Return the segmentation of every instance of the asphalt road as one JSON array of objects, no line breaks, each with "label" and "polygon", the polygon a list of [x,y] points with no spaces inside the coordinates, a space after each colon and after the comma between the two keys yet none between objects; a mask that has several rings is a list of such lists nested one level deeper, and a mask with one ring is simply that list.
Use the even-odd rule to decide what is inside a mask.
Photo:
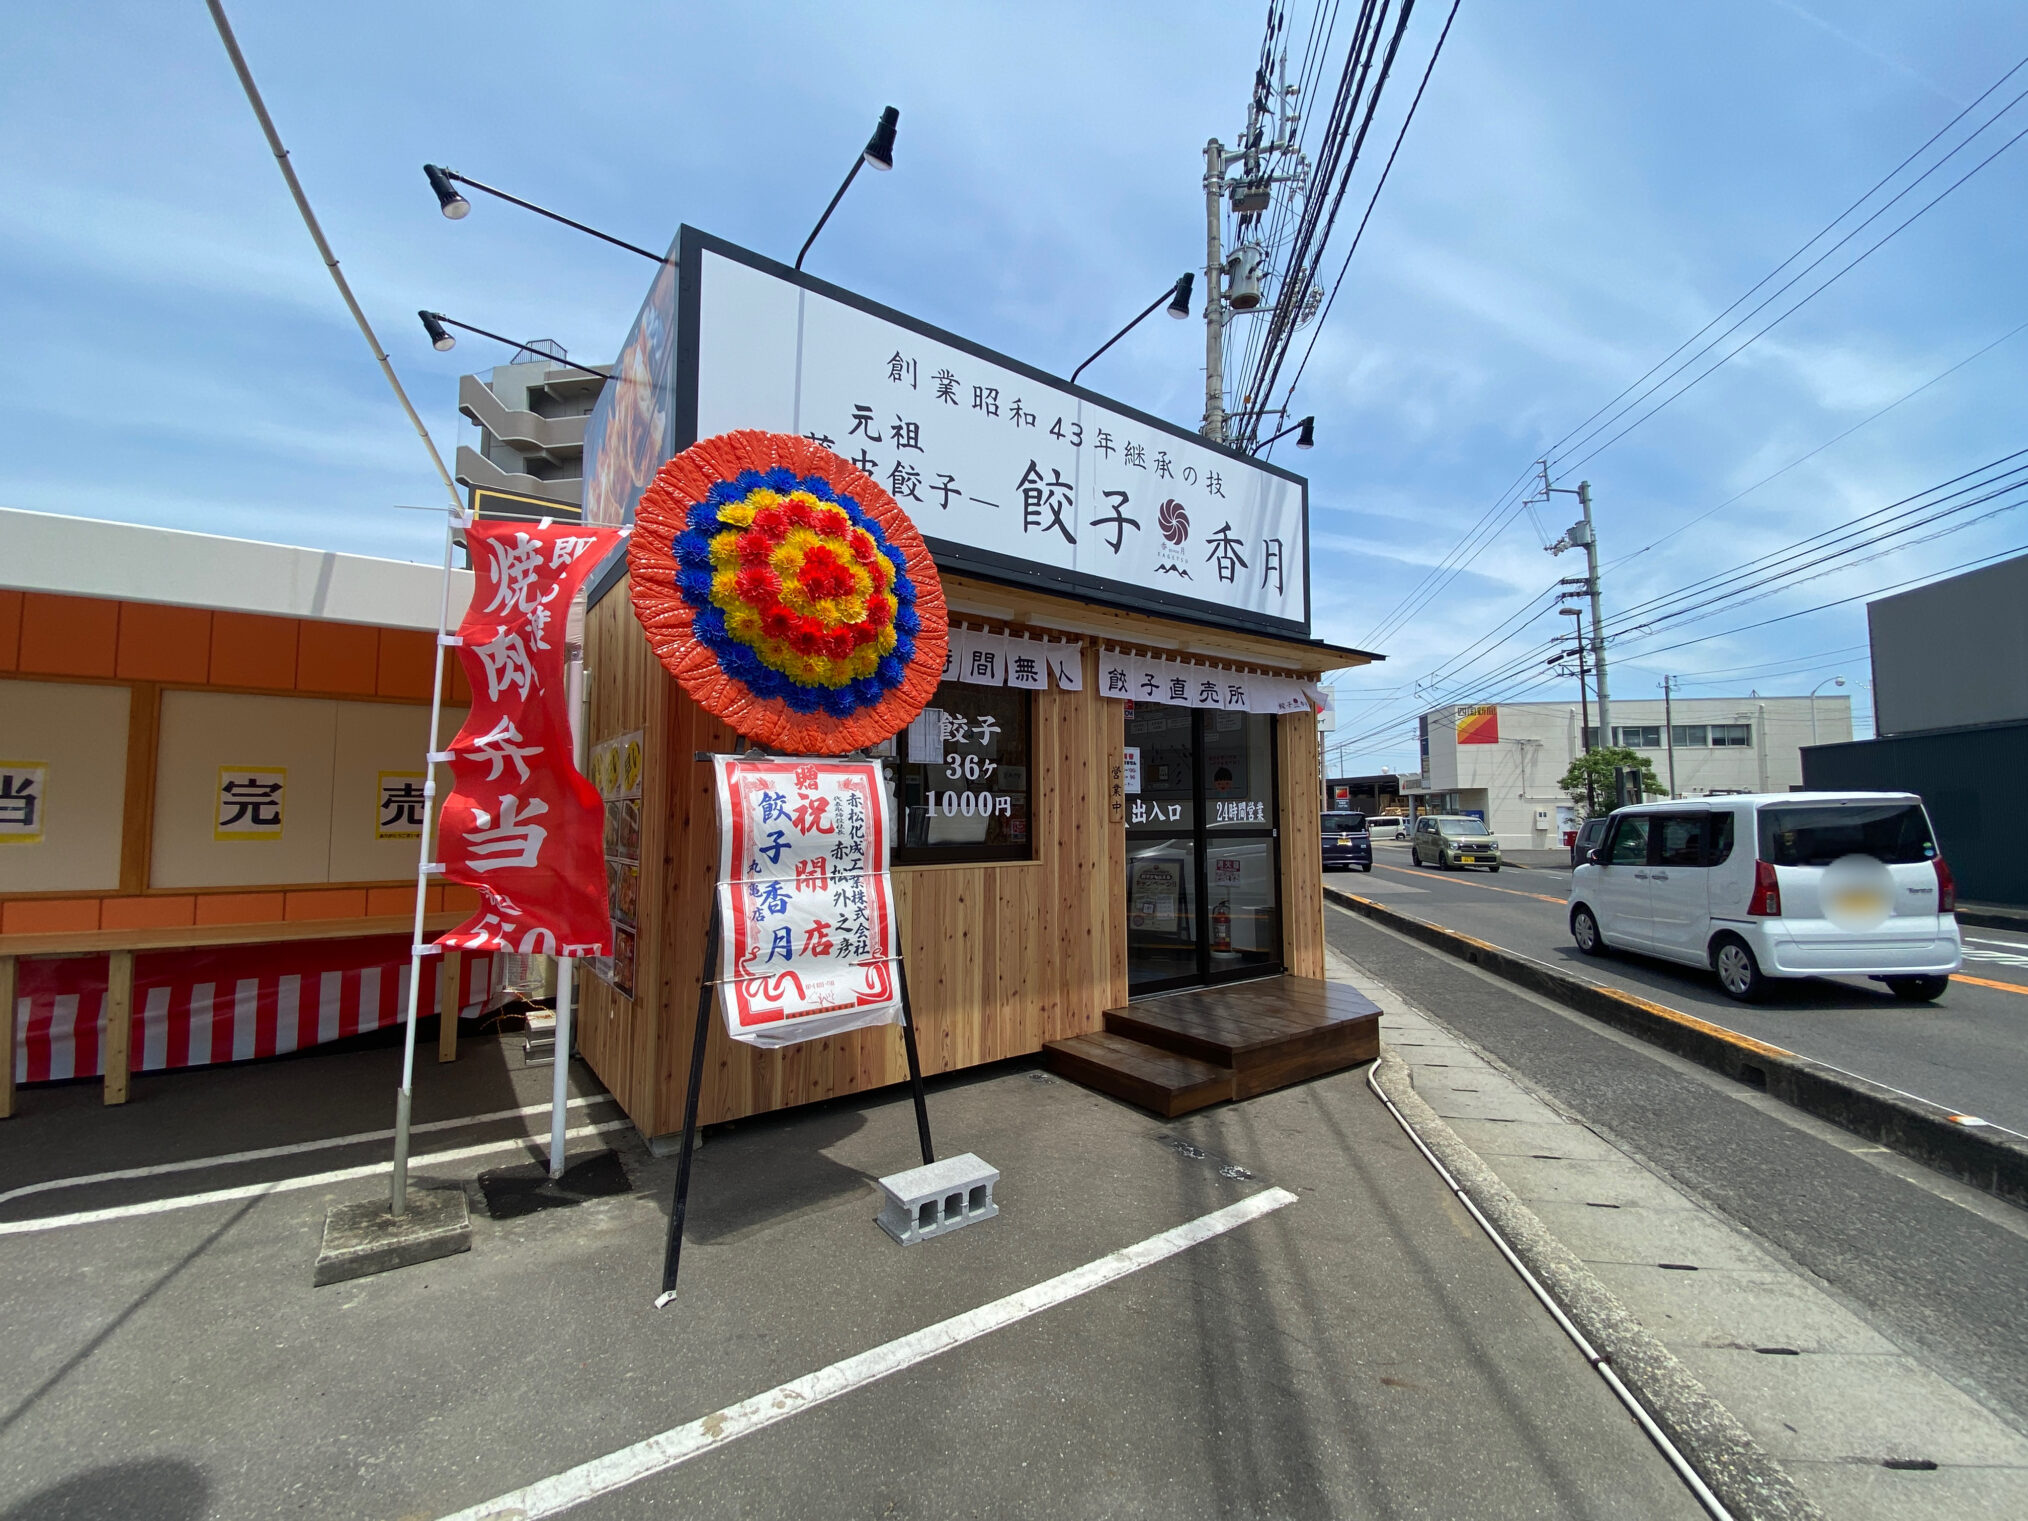
[{"label": "asphalt road", "polygon": [[1347,910],[1326,906],[1326,932],[1330,945],[1424,1008],[1554,1102],[1813,1277],[1903,1347],[2022,1431],[2028,1426],[2028,1216],[1752,1090],[1528,993]]},{"label": "asphalt road", "polygon": [[1592,959],[1578,953],[1568,934],[1566,903],[1571,873],[1567,869],[1510,867],[1498,873],[1413,867],[1406,847],[1380,843],[1371,874],[1331,873],[1330,885],[1686,1012],[1964,1113],[2028,1134],[2028,936],[2001,930],[1965,929],[1965,969],[1942,998],[1930,1005],[1899,1003],[1879,984],[1863,978],[1813,979],[1776,983],[1772,997],[1762,1005],[1743,1005],[1725,997],[1711,974],[1627,953]]}]

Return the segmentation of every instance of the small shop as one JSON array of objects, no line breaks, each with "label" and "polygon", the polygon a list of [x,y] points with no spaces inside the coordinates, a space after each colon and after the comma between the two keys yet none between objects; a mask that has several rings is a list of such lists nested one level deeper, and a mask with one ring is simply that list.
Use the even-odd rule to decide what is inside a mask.
[{"label": "small shop", "polygon": [[[936,1074],[1021,1056],[1104,1027],[1106,1013],[1147,997],[1271,976],[1323,977],[1318,711],[1323,674],[1377,658],[1311,637],[1307,482],[1296,475],[688,227],[658,275],[586,434],[586,525],[636,525],[633,545],[591,578],[584,626],[588,775],[604,801],[612,954],[591,962],[579,988],[578,1046],[645,1135],[680,1131],[720,853],[710,756],[750,752],[752,738],[693,698],[644,624],[635,567],[721,525],[706,517],[652,530],[636,509],[663,464],[699,443],[750,430],[812,442],[878,485],[911,520],[933,559],[949,630],[941,678],[913,717],[854,751],[882,761],[893,822],[892,871],[899,940],[925,1072]],[[906,1080],[901,1031],[889,1023],[770,1049],[734,1041],[714,1022],[703,1067],[698,1120],[714,1123]],[[729,569],[721,585],[708,565],[693,588],[699,636],[753,613]]]},{"label": "small shop", "polygon": [[[126,1100],[130,1076],[286,1054],[395,1025],[405,1010],[418,845],[423,832],[434,631],[442,585],[436,570],[397,562],[117,523],[0,510],[9,557],[0,582],[0,1114],[11,1110],[14,1085],[100,1077],[109,1103]],[[494,956],[446,955],[420,1004],[480,1015],[493,991]],[[478,902],[466,887],[431,886],[424,927],[435,932],[459,922]],[[455,671],[446,696],[450,724],[461,718],[470,693]],[[443,1021],[440,1055],[455,1052],[457,1019]],[[469,598],[470,574],[458,572],[451,595]]]}]

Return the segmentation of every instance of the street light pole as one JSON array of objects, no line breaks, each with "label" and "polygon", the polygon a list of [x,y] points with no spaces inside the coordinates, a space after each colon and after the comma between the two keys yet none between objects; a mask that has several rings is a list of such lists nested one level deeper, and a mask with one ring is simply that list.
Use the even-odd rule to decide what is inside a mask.
[{"label": "street light pole", "polygon": [[1665,676],[1662,686],[1665,694],[1665,733],[1670,797],[1677,797],[1676,777],[1674,767],[1673,729],[1673,716],[1672,699],[1674,676]]},{"label": "street light pole", "polygon": [[1809,695],[1810,699],[1810,712],[1812,735],[1812,745],[1815,746],[1819,741],[1816,702],[1818,694],[1824,685],[1834,683],[1842,688],[1845,684],[1845,678],[1837,676],[1819,682]]}]

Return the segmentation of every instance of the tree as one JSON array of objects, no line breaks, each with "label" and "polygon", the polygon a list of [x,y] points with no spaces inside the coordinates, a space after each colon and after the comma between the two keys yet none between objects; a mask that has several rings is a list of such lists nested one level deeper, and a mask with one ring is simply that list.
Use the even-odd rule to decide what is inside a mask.
[{"label": "tree", "polygon": [[1596,748],[1575,759],[1558,784],[1572,800],[1580,821],[1609,812],[1614,805],[1614,773],[1618,767],[1639,767],[1644,797],[1652,798],[1667,797],[1667,791],[1661,784],[1651,759],[1632,749],[1620,747]]}]

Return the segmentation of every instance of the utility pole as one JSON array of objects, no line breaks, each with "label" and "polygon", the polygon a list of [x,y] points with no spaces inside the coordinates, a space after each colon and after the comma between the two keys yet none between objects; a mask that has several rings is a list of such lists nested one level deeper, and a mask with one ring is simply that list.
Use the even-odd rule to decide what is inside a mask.
[{"label": "utility pole", "polygon": [[[1585,651],[1582,608],[1564,609],[1576,619],[1575,650],[1578,666],[1581,712],[1580,752],[1588,757],[1594,747],[1592,743],[1589,701],[1586,688]],[[1587,818],[1596,812],[1595,788],[1591,770],[1586,767]],[[1562,659],[1560,654],[1552,658],[1552,662]]]},{"label": "utility pole", "polygon": [[1593,624],[1592,629],[1593,666],[1599,716],[1598,724],[1601,737],[1609,746],[1612,740],[1606,658],[1603,631],[1598,556],[1593,520],[1589,481],[1581,481],[1577,489],[1581,510]]},{"label": "utility pole", "polygon": [[1672,798],[1677,797],[1676,777],[1674,767],[1672,699],[1674,676],[1665,676],[1662,685],[1665,695],[1665,737],[1667,760],[1669,793]]},{"label": "utility pole", "polygon": [[1222,359],[1225,312],[1221,218],[1227,161],[1222,143],[1215,137],[1207,142],[1205,152],[1206,168],[1205,181],[1207,228],[1204,313],[1206,325],[1206,399],[1201,434],[1217,444],[1226,442],[1226,420],[1223,405],[1223,374]]},{"label": "utility pole", "polygon": [[1598,730],[1602,747],[1613,745],[1602,614],[1598,556],[1589,482],[1581,481],[1576,489],[1553,487],[1550,483],[1547,459],[1539,462],[1541,500],[1546,504],[1558,493],[1578,496],[1582,513],[1580,522],[1573,524],[1557,542],[1545,547],[1553,556],[1571,548],[1583,547],[1587,560],[1587,574],[1582,583],[1571,580],[1564,584],[1581,584],[1589,596],[1592,615],[1592,651],[1598,707]]}]

